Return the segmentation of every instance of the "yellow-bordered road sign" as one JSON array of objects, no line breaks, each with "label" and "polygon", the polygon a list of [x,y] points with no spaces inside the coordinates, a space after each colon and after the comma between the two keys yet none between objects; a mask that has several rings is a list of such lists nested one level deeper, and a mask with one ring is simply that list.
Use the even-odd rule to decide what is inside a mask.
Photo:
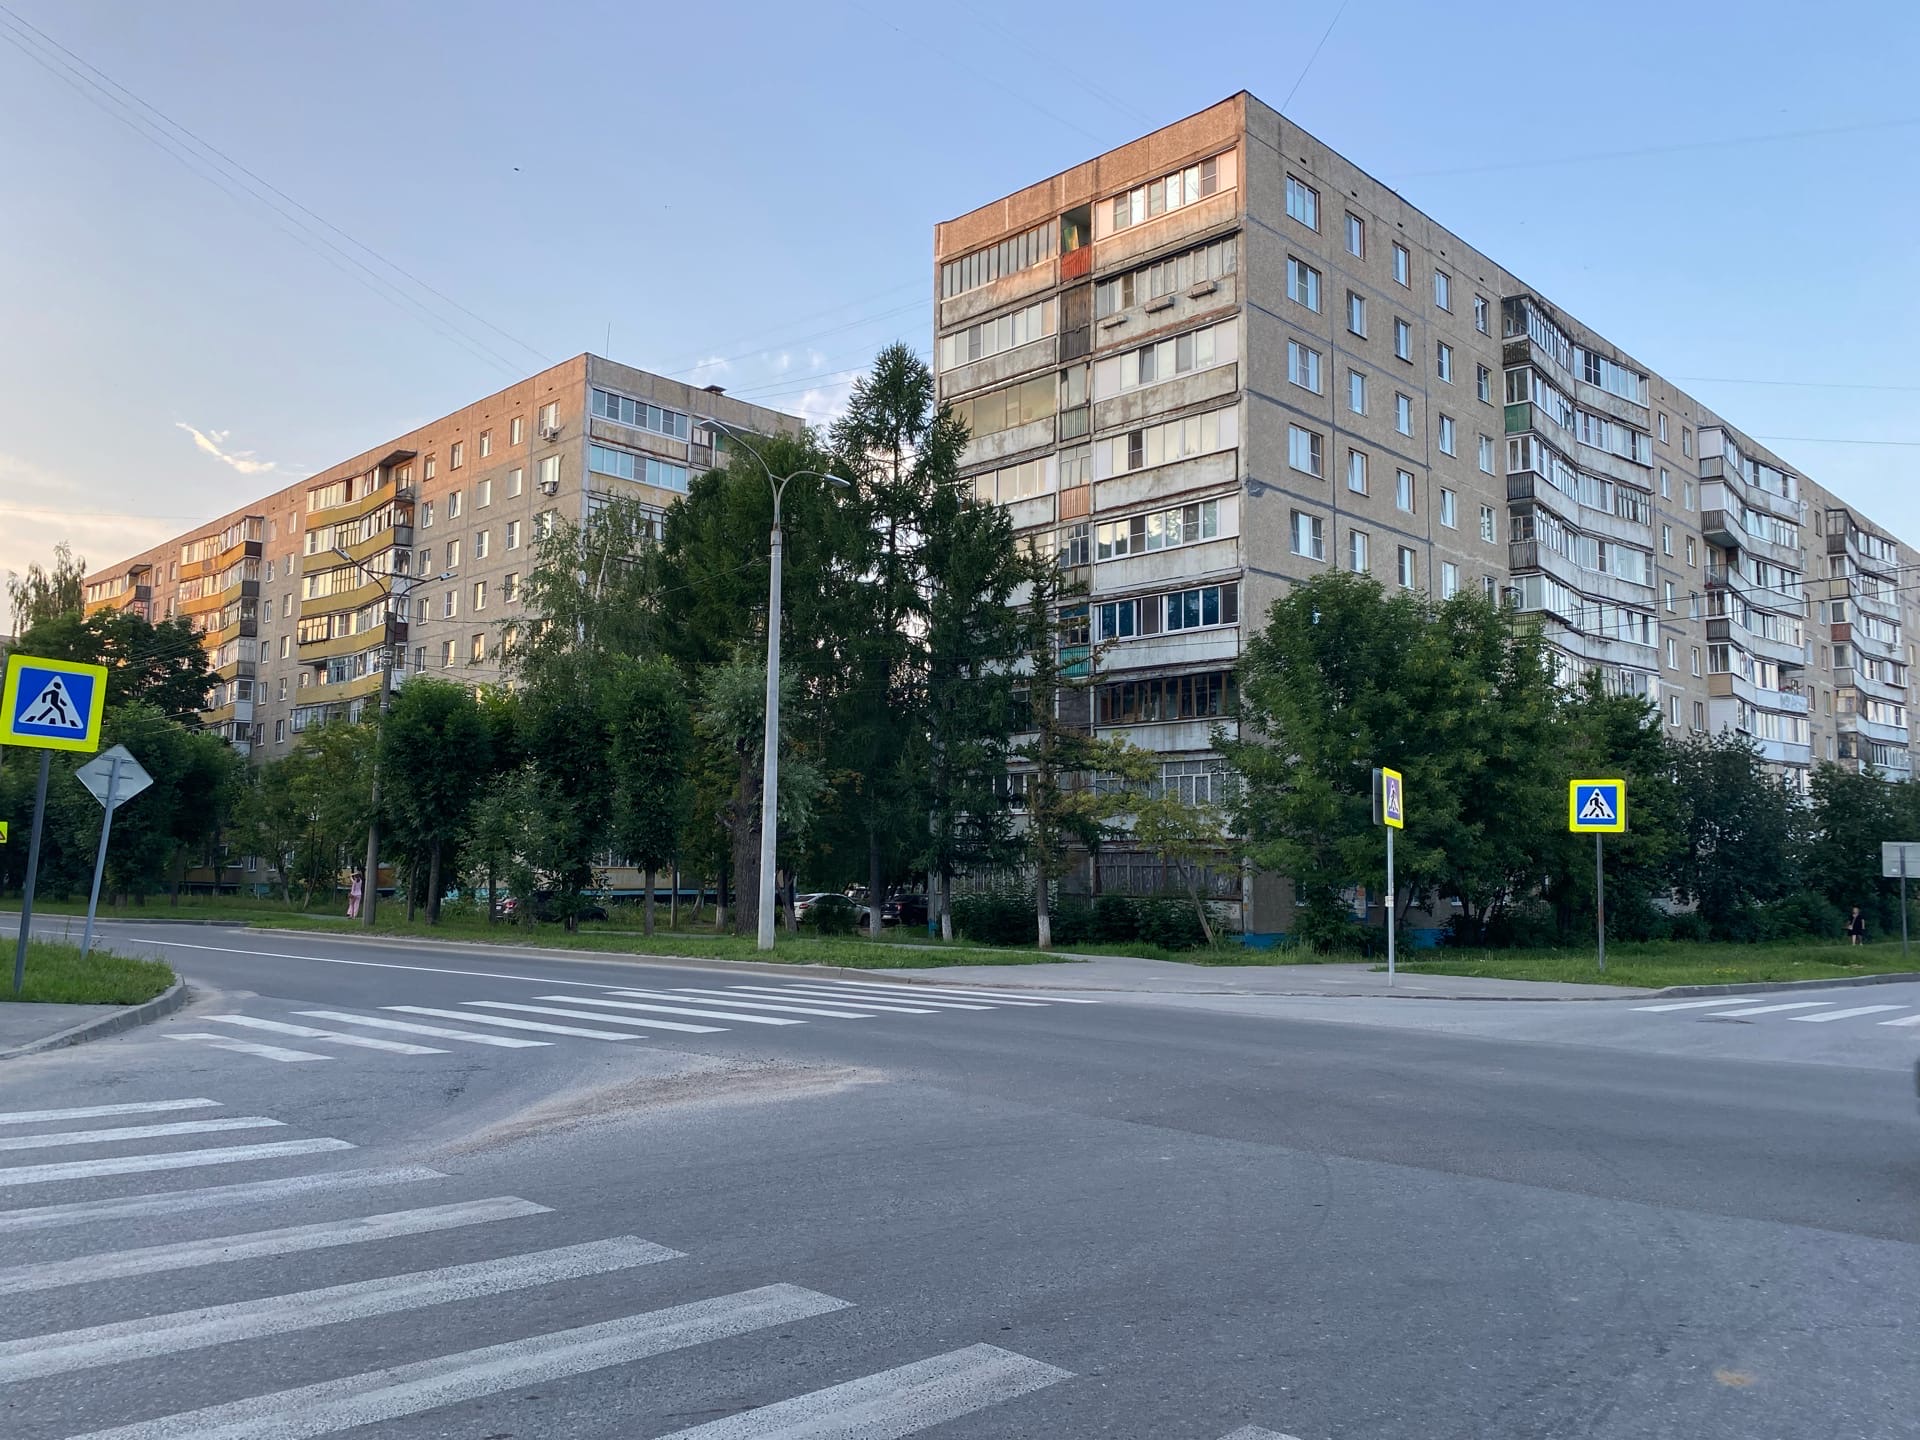
[{"label": "yellow-bordered road sign", "polygon": [[36,657],[17,653],[8,656],[4,687],[0,692],[0,744],[90,753],[99,750],[107,681],[105,666]]},{"label": "yellow-bordered road sign", "polygon": [[1395,829],[1404,828],[1404,785],[1402,773],[1389,768],[1381,767],[1381,817],[1384,824]]},{"label": "yellow-bordered road sign", "polygon": [[1627,829],[1625,780],[1619,779],[1576,779],[1569,782],[1569,831],[1574,832],[1621,832]]}]

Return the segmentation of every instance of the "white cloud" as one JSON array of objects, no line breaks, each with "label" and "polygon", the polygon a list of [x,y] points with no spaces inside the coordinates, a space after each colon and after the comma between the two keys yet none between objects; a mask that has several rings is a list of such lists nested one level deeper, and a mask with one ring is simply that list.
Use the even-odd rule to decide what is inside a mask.
[{"label": "white cloud", "polygon": [[273,473],[280,468],[278,462],[259,460],[255,451],[230,451],[223,448],[231,430],[216,430],[204,431],[184,422],[175,422],[177,427],[191,435],[197,448],[245,475]]},{"label": "white cloud", "polygon": [[728,374],[732,369],[730,362],[723,356],[712,356],[701,359],[690,372],[701,377],[697,383],[712,383],[720,376]]},{"label": "white cloud", "polygon": [[795,400],[774,399],[763,402],[787,413],[799,416],[809,424],[818,428],[826,428],[845,411],[850,395],[852,380],[845,380],[825,386],[809,388]]}]

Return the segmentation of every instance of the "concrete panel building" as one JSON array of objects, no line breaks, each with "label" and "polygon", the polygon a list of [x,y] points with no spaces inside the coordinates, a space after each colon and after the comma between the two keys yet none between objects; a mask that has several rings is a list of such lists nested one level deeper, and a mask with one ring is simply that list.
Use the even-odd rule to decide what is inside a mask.
[{"label": "concrete panel building", "polygon": [[[1672,735],[1734,729],[1751,737],[1784,781],[1804,791],[1812,763],[1826,759],[1904,779],[1912,767],[1906,698],[1911,657],[1899,541],[1741,430],[1253,96],[1247,93],[936,226],[934,268],[938,389],[972,424],[966,473],[1087,589],[1085,629],[1105,649],[1085,723],[1158,752],[1162,783],[1204,798],[1219,781],[1210,733],[1231,711],[1243,634],[1292,583],[1336,565],[1444,598],[1469,587],[1540,618],[1563,682],[1596,671],[1610,689],[1648,698]],[[1291,916],[1281,881],[1222,872],[1211,881],[1253,934],[1284,932]],[[1102,889],[1158,884],[1152,856],[1102,855]]]}]

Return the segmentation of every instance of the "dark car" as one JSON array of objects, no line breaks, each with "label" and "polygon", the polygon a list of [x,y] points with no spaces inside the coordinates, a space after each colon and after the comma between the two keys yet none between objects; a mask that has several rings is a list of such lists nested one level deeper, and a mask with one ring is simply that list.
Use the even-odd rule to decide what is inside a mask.
[{"label": "dark car", "polygon": [[[561,918],[560,899],[553,890],[537,890],[524,900],[525,913],[536,922],[551,922]],[[576,920],[602,922],[609,918],[603,906],[583,896],[574,912]],[[494,913],[501,919],[511,921],[521,919],[524,902],[517,897],[509,896],[495,902]]]},{"label": "dark car", "polygon": [[904,925],[925,927],[929,918],[929,902],[927,896],[916,894],[904,894],[889,902],[882,917]]}]

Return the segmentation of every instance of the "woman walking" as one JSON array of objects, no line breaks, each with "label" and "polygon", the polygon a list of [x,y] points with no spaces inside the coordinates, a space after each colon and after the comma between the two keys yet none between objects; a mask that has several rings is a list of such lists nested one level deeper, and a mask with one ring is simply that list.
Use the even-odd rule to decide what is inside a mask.
[{"label": "woman walking", "polygon": [[348,918],[358,918],[363,898],[363,881],[361,871],[355,870],[352,875],[348,897],[347,914]]},{"label": "woman walking", "polygon": [[1866,932],[1866,924],[1860,906],[1853,907],[1845,928],[1852,946],[1858,946],[1864,943]]}]

